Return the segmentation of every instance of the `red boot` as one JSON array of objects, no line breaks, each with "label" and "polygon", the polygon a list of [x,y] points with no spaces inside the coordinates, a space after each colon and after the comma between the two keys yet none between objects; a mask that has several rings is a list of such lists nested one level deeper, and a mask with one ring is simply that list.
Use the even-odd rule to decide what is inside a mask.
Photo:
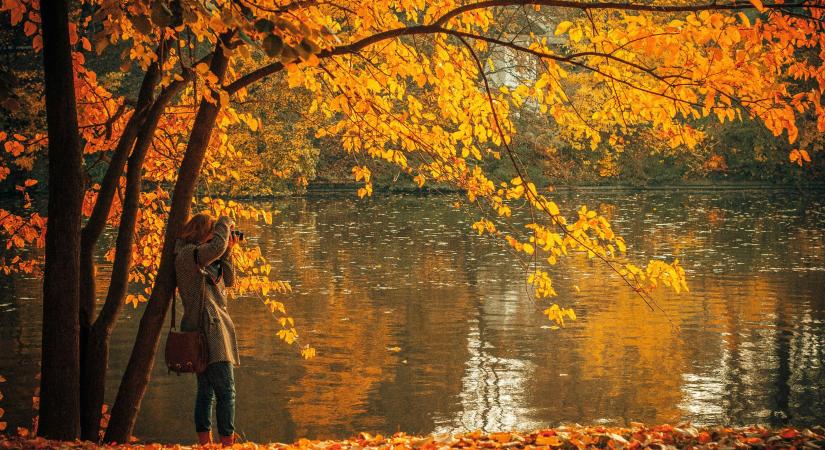
[{"label": "red boot", "polygon": [[221,443],[223,447],[229,447],[233,446],[235,441],[235,437],[234,432],[233,434],[229,436],[225,436],[221,435],[220,438]]},{"label": "red boot", "polygon": [[197,433],[198,437],[198,443],[200,446],[204,446],[212,444],[212,436],[210,431],[206,431],[208,432],[199,432]]}]

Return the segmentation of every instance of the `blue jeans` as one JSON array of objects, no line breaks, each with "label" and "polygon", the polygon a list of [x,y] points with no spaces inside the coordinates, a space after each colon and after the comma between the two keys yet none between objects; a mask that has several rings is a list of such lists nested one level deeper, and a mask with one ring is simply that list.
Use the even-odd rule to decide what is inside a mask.
[{"label": "blue jeans", "polygon": [[223,361],[210,364],[204,372],[197,374],[197,389],[194,416],[196,432],[207,432],[211,430],[211,417],[213,400],[217,397],[216,413],[218,433],[222,436],[232,436],[234,431],[235,399],[236,395],[233,368],[230,362]]}]

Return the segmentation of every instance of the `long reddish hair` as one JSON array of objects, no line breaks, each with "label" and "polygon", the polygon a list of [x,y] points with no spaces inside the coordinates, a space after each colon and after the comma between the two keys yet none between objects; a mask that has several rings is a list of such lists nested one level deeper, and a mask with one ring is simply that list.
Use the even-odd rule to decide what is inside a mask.
[{"label": "long reddish hair", "polygon": [[216,220],[215,218],[208,213],[198,213],[190,218],[184,226],[178,237],[188,243],[194,243],[199,244],[205,241],[206,239],[213,230]]}]

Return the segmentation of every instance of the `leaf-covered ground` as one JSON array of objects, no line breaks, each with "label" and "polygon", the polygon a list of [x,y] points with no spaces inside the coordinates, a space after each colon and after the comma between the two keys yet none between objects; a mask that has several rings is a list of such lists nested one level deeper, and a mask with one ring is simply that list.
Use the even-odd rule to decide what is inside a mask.
[{"label": "leaf-covered ground", "polygon": [[[565,426],[526,433],[508,432],[486,433],[478,431],[470,433],[449,435],[411,436],[401,433],[388,437],[364,433],[347,440],[315,440],[301,439],[291,444],[276,443],[260,444],[249,442],[235,444],[234,449],[272,449],[325,450],[380,448],[405,449],[409,448],[427,450],[455,448],[538,448],[568,450],[589,448],[632,449],[649,448],[659,450],[680,448],[711,449],[816,449],[825,448],[825,428],[817,426],[810,429],[797,429],[793,428],[773,429],[757,426],[729,428],[725,427],[703,428],[663,425],[649,427],[642,424],[632,423],[630,428]],[[61,448],[91,449],[102,448],[157,449],[176,449],[193,447],[190,443],[169,445],[153,444],[136,444],[116,446],[99,446],[91,443],[50,441],[40,438],[0,436],[0,449],[28,449]]]}]

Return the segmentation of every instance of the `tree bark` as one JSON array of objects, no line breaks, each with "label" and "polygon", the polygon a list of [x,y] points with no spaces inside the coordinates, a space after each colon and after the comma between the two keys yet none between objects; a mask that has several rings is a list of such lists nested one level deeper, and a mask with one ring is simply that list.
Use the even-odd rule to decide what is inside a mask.
[{"label": "tree bark", "polygon": [[[115,149],[101,184],[92,214],[81,231],[80,252],[79,317],[80,337],[80,361],[88,361],[92,357],[101,355],[99,351],[94,349],[95,345],[90,343],[95,311],[96,294],[96,266],[94,259],[96,244],[104,228],[110,211],[113,198],[124,166],[141,127],[145,113],[137,107],[126,125]],[[96,378],[93,365],[81,363],[80,370],[81,439],[86,440],[98,441],[99,425],[89,423],[89,410],[96,403],[97,391],[89,391],[91,378]],[[144,86],[149,77],[148,73],[144,80]]]},{"label": "tree bark", "polygon": [[128,160],[127,178],[122,213],[118,229],[112,273],[106,300],[99,316],[90,327],[88,338],[83,356],[81,371],[85,374],[81,381],[81,439],[98,442],[105,389],[105,381],[109,358],[109,346],[111,334],[122,307],[127,290],[133,250],[133,245],[137,215],[140,208],[139,199],[142,187],[142,170],[146,155],[151,144],[160,119],[166,107],[184,85],[186,79],[174,82],[161,93],[148,111],[140,129],[133,151]]},{"label": "tree bark", "polygon": [[[149,66],[140,87],[134,112],[126,124],[105,173],[91,214],[82,231],[81,240],[80,329],[88,329],[94,320],[95,306],[95,293],[96,289],[94,255],[96,244],[105,227],[111,209],[112,201],[125,165],[149,108],[151,107],[155,89],[160,80],[159,63],[155,62]],[[157,50],[157,54],[162,56],[166,53],[162,43]]]},{"label": "tree bark", "polygon": [[[100,364],[87,364],[91,357],[101,357],[103,349],[98,348],[100,342],[91,343],[92,324],[95,320],[96,286],[96,267],[94,256],[98,240],[105,228],[114,196],[125,165],[139,133],[144,130],[143,123],[154,97],[154,91],[160,80],[159,63],[155,62],[149,66],[142,81],[133,113],[127,122],[119,139],[101,183],[92,212],[81,232],[80,251],[79,317],[80,333],[80,380],[81,438],[85,440],[97,441],[99,437],[99,417],[102,404],[102,392],[95,391],[96,382],[99,377],[94,371]],[[164,55],[164,43],[157,48],[158,55]],[[91,422],[94,416],[98,417],[97,421]],[[101,404],[97,406],[99,397]]]},{"label": "tree bark", "polygon": [[46,234],[45,271],[43,286],[43,316],[39,434],[49,439],[72,440],[78,437],[79,427],[79,261],[82,194],[82,152],[79,140],[73,68],[68,26],[68,5],[66,0],[41,1],[45,91],[48,132],[48,225]]},{"label": "tree bark", "polygon": [[[143,396],[150,379],[161,331],[175,287],[174,264],[174,248],[176,238],[189,215],[191,203],[213,128],[221,105],[201,100],[173,193],[160,264],[151,295],[141,320],[133,349],[116,398],[104,442],[127,442],[132,433]],[[224,54],[223,46],[228,37],[223,35],[210,62],[210,70],[222,84],[228,67],[228,55]]]}]

